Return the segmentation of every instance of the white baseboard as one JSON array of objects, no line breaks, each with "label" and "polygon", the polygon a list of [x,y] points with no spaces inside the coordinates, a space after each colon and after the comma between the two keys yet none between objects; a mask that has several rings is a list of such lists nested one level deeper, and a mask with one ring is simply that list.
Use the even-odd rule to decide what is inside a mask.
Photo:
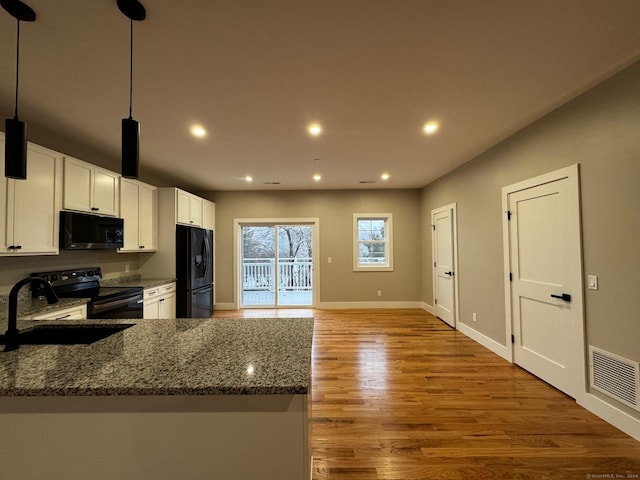
[{"label": "white baseboard", "polygon": [[632,416],[603,400],[590,393],[585,393],[577,403],[607,422],[640,442],[640,420]]},{"label": "white baseboard", "polygon": [[428,304],[424,302],[421,303],[421,308],[432,315],[435,315],[435,310],[433,306]]},{"label": "white baseboard", "polygon": [[473,340],[500,356],[506,360],[512,362],[507,347],[461,322],[457,322],[456,329]]},{"label": "white baseboard", "polygon": [[380,302],[320,302],[314,307],[321,309],[418,309],[422,308],[422,302],[386,302],[382,301]]}]

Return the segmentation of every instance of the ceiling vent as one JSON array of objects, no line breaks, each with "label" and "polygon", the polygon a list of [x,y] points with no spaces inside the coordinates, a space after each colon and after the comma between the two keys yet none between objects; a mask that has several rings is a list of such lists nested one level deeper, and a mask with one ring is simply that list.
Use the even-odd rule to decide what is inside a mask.
[{"label": "ceiling vent", "polygon": [[640,411],[640,404],[639,363],[591,346],[589,347],[590,357],[590,379],[591,387],[635,409]]}]

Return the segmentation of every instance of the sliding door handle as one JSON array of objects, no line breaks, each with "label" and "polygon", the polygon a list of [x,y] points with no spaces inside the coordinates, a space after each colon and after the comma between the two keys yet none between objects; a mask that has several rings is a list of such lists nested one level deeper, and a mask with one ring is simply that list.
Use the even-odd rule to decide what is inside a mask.
[{"label": "sliding door handle", "polygon": [[554,298],[560,299],[566,302],[571,302],[571,296],[570,294],[562,293],[561,295],[557,295],[551,294],[551,297]]}]

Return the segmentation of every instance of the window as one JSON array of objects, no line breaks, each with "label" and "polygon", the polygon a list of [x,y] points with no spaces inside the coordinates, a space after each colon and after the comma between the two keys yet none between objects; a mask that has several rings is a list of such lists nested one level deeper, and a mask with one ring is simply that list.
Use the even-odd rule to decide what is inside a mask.
[{"label": "window", "polygon": [[393,233],[392,214],[388,213],[384,214],[354,214],[353,221],[354,257],[354,271],[389,271],[393,270],[392,239]]}]

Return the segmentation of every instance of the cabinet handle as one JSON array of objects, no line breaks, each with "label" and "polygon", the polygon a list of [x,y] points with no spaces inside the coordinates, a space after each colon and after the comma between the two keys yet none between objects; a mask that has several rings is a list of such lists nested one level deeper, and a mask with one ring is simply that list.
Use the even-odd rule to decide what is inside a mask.
[{"label": "cabinet handle", "polygon": [[17,250],[22,249],[22,246],[20,245],[15,245],[17,246],[12,247]]},{"label": "cabinet handle", "polygon": [[16,249],[15,248],[15,246],[11,245],[7,247],[9,251],[10,250]]},{"label": "cabinet handle", "polygon": [[192,220],[190,220],[190,223],[192,224],[195,222]]},{"label": "cabinet handle", "polygon": [[59,320],[66,319],[72,316],[70,315],[72,314],[66,314],[68,315],[59,316],[61,317],[56,317],[55,320]]},{"label": "cabinet handle", "polygon": [[158,300],[162,302],[162,301],[166,301],[165,300],[163,297],[162,299]]},{"label": "cabinet handle", "polygon": [[99,208],[97,207],[92,207],[91,210],[94,211],[99,211]]},{"label": "cabinet handle", "polygon": [[144,249],[145,247],[146,246],[143,245],[139,246],[139,249]]}]

